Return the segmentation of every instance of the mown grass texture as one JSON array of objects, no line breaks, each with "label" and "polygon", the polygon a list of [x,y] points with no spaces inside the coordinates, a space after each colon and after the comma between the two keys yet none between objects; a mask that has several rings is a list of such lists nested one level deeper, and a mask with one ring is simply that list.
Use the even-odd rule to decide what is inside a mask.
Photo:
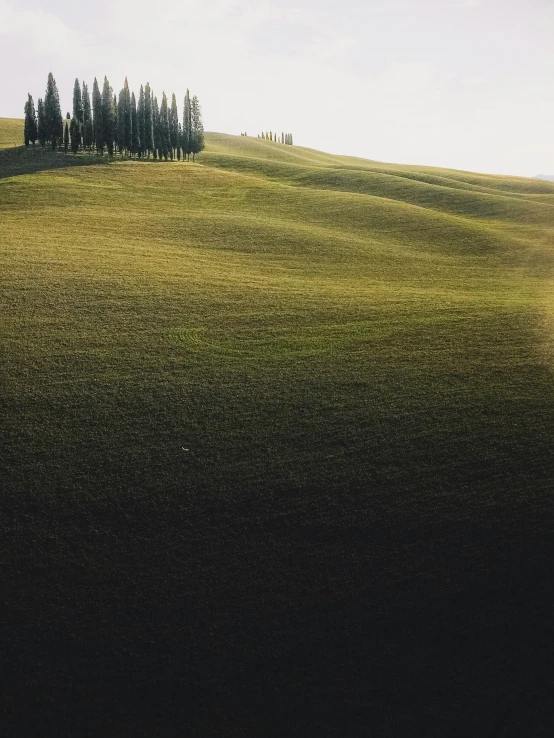
[{"label": "mown grass texture", "polygon": [[[553,724],[544,645],[552,624],[549,608],[552,511],[554,382],[552,373],[554,186],[546,182],[369,162],[242,137],[208,134],[206,150],[196,164],[98,160],[15,149],[0,153],[0,216],[4,318],[4,532],[2,543],[13,675],[7,714],[13,718],[26,701],[29,727],[50,720],[68,734],[111,724],[111,729],[176,734],[187,727],[201,734],[353,734],[370,725],[377,735],[516,735],[531,725],[538,736]],[[2,121],[0,141],[9,141],[16,123]]]}]

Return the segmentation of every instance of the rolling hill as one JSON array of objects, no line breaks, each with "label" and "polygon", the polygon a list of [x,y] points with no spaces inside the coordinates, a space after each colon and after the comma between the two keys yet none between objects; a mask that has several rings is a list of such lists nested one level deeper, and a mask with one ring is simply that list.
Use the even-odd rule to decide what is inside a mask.
[{"label": "rolling hill", "polygon": [[37,734],[51,726],[61,735],[305,735],[547,736],[554,728],[548,647],[552,633],[551,582],[554,458],[554,184],[536,180],[387,164],[212,132],[197,163],[118,161],[13,148],[23,121],[0,120],[0,231],[2,244],[3,344],[3,472],[1,558],[4,577],[4,640],[10,683],[3,715],[23,734]]}]

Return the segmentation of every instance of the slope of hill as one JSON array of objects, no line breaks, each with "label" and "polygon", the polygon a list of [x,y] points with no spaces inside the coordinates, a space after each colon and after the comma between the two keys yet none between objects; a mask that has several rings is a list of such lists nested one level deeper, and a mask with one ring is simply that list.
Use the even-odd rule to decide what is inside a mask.
[{"label": "slope of hill", "polygon": [[23,144],[23,121],[18,119],[0,118],[0,150],[19,146]]},{"label": "slope of hill", "polygon": [[[18,150],[0,152],[1,281],[4,298],[3,531],[0,544],[7,614],[4,639],[11,680],[6,715],[24,734],[54,726],[60,734],[221,735],[363,735],[370,725],[376,735],[477,736],[550,735],[554,724],[549,658],[554,454],[553,299],[554,185],[540,181],[372,162],[242,137],[207,134],[207,150],[193,163],[114,162]],[[9,139],[14,125],[0,120],[0,141]]]}]

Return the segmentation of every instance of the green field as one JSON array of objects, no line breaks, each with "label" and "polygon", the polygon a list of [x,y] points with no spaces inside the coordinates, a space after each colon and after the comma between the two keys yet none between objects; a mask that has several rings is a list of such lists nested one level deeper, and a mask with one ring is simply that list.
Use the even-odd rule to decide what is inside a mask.
[{"label": "green field", "polygon": [[[6,613],[4,636],[11,678],[6,716],[38,735],[44,725],[56,725],[60,735],[262,735],[547,736],[554,730],[554,715],[548,645],[552,637],[551,579],[554,470],[554,183],[374,162],[242,137],[208,133],[207,147],[196,163],[120,161],[19,149],[0,150],[0,215],[3,369],[3,474],[1,555]],[[23,122],[0,119],[0,148],[15,144]]]}]

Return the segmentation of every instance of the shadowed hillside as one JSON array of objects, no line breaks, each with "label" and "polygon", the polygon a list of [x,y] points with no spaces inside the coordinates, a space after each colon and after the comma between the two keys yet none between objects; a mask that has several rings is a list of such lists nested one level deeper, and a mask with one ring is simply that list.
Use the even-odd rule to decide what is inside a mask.
[{"label": "shadowed hillside", "polygon": [[[554,728],[548,644],[552,630],[551,594],[554,377],[553,304],[554,183],[366,161],[243,137],[206,134],[207,150],[193,163],[120,161],[18,150],[0,152],[1,277],[4,302],[3,478],[1,555],[6,609],[4,639],[10,682],[4,716],[19,734],[110,735],[305,735],[548,736]],[[14,124],[0,120],[0,141],[9,140]]]}]

